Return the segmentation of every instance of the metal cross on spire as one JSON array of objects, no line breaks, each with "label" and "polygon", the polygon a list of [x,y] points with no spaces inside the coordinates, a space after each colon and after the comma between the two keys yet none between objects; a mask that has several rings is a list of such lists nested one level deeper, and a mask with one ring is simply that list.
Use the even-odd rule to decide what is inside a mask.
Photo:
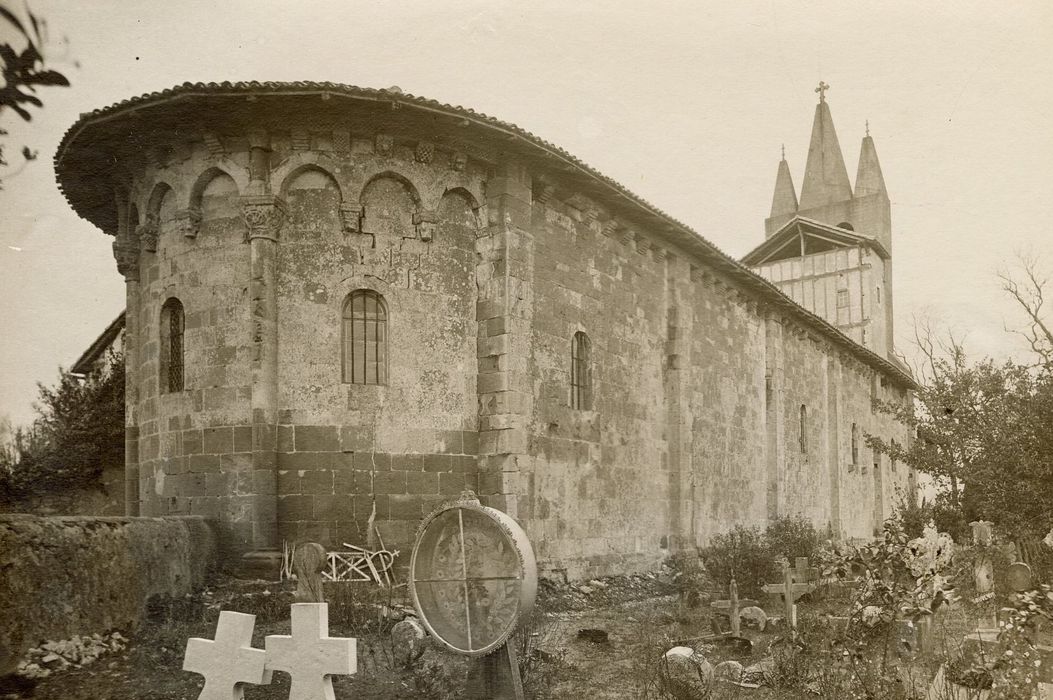
[{"label": "metal cross on spire", "polygon": [[866,120],[865,123],[866,136],[870,136],[869,120]]},{"label": "metal cross on spire", "polygon": [[823,81],[820,81],[819,86],[814,91],[820,95],[820,102],[825,102],[825,92],[831,87]]},{"label": "metal cross on spire", "polygon": [[782,144],[781,148],[782,156],[782,160],[785,160],[785,144]]}]

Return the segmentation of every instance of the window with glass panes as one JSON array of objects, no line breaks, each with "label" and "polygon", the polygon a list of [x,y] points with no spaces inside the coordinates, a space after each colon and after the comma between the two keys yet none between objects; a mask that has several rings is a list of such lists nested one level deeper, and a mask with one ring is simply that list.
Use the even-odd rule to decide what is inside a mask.
[{"label": "window with glass panes", "polygon": [[184,390],[184,337],[185,319],[183,307],[180,301],[175,298],[169,298],[162,307],[160,322],[160,344],[161,354],[159,383],[162,393],[178,392]]},{"label": "window with glass panes", "polygon": [[343,336],[342,340],[343,358],[343,379],[344,383],[367,384],[387,384],[387,316],[384,301],[381,295],[371,290],[357,290],[351,294],[345,303],[343,313]]}]

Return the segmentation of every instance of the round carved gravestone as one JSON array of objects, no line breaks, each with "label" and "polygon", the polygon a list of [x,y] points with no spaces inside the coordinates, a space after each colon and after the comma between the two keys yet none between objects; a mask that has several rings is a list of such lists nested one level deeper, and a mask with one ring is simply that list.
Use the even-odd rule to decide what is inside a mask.
[{"label": "round carved gravestone", "polygon": [[1008,567],[1006,577],[1010,590],[1017,592],[1022,592],[1030,590],[1033,586],[1032,571],[1031,567],[1027,564],[1023,562],[1015,562]]},{"label": "round carved gravestone", "polygon": [[452,651],[472,657],[479,657],[495,651],[505,643],[514,631],[519,618],[532,610],[537,588],[537,573],[534,553],[525,532],[509,514],[481,505],[472,492],[465,492],[458,501],[446,504],[427,516],[421,524],[412,553],[409,575],[410,592],[420,619],[431,635]]}]

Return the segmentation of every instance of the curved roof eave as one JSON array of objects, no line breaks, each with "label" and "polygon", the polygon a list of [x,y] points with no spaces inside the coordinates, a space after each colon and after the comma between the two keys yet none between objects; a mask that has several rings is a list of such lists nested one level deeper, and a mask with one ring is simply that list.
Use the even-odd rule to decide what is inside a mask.
[{"label": "curved roof eave", "polygon": [[[252,82],[190,83],[128,99],[84,114],[65,133],[57,149],[54,162],[59,187],[77,213],[83,215],[63,179],[63,163],[75,150],[77,138],[94,125],[101,124],[143,109],[199,97],[234,97],[243,99],[256,93],[261,96],[328,95],[379,102],[386,102],[446,115],[478,124],[493,132],[502,132],[518,141],[527,154],[558,160],[617,199],[656,226],[652,232],[659,233],[728,274],[763,298],[821,333],[868,365],[891,376],[908,388],[917,388],[913,378],[888,361],[854,342],[829,323],[798,305],[775,287],[686,225],[559,147],[515,125],[470,109],[448,104],[396,90],[365,88],[328,82]],[[68,185],[75,187],[75,180]]]}]

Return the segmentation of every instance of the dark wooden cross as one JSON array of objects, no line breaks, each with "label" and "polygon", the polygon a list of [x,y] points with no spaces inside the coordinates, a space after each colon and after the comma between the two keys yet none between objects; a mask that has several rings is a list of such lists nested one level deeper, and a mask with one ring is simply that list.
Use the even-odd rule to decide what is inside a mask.
[{"label": "dark wooden cross", "polygon": [[819,86],[814,91],[820,95],[820,102],[825,102],[825,92],[831,87],[823,81],[820,81]]}]

